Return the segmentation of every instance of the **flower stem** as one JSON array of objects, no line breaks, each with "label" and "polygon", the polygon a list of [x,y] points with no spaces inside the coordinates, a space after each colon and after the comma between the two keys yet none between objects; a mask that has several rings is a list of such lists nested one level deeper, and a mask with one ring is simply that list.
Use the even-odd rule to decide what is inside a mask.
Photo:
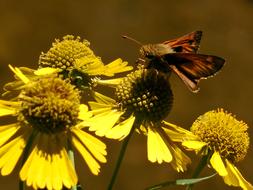
[{"label": "flower stem", "polygon": [[[192,178],[197,178],[201,172],[207,164],[210,156],[210,153],[208,153],[208,154],[202,157],[199,163],[192,176]],[[192,190],[193,186],[193,184],[189,185],[186,187],[186,190]]]},{"label": "flower stem", "polygon": [[[30,149],[31,149],[33,142],[34,139],[37,134],[37,132],[33,130],[29,138],[28,139],[27,143],[24,150],[22,162],[21,167],[22,165],[22,168],[25,163],[28,157]],[[19,190],[23,190],[25,189],[25,185],[23,181],[20,178],[19,181]]]},{"label": "flower stem", "polygon": [[124,139],[120,152],[116,165],[114,169],[114,171],[110,182],[108,186],[107,190],[112,190],[114,184],[120,168],[121,164],[122,161],[125,154],[126,149],[130,139],[133,133],[137,126],[138,128],[140,124],[140,122],[136,121],[135,121],[128,136]]}]

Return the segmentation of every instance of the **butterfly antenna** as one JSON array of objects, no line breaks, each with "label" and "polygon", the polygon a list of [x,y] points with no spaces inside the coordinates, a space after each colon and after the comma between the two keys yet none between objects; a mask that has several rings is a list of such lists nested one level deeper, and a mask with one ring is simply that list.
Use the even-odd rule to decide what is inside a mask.
[{"label": "butterfly antenna", "polygon": [[135,43],[141,46],[142,46],[142,43],[138,41],[137,40],[125,35],[123,35],[121,36],[125,39],[127,39],[134,42]]}]

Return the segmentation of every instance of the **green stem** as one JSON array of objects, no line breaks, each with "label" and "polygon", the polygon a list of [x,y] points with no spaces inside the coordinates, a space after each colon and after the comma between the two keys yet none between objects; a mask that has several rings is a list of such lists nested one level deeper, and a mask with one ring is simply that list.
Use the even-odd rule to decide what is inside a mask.
[{"label": "green stem", "polygon": [[120,152],[115,168],[110,182],[108,186],[107,190],[112,190],[114,184],[120,168],[121,164],[122,161],[126,151],[127,146],[132,135],[135,129],[140,126],[140,122],[139,121],[135,121],[128,136],[124,139]]},{"label": "green stem", "polygon": [[[22,168],[25,163],[28,157],[30,149],[31,149],[33,142],[34,139],[37,134],[37,132],[33,130],[32,133],[28,139],[27,143],[24,150],[22,162],[21,167],[22,165]],[[19,181],[19,190],[23,190],[25,189],[25,185],[23,181],[20,178]]]},{"label": "green stem", "polygon": [[[75,168],[75,162],[74,153],[70,142],[68,140],[68,156],[74,168]],[[76,185],[72,187],[71,190],[77,190],[77,185]]]},{"label": "green stem", "polygon": [[[208,153],[208,154],[202,157],[199,163],[192,176],[192,178],[197,178],[201,172],[207,164],[210,157],[210,153]],[[189,185],[186,187],[186,190],[192,190],[193,186],[193,184]]]}]

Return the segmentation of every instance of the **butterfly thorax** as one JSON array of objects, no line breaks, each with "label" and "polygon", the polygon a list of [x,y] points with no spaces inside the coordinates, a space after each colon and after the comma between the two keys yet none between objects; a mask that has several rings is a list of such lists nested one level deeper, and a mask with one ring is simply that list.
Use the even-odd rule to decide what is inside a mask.
[{"label": "butterfly thorax", "polygon": [[148,45],[143,45],[140,49],[140,53],[141,57],[144,57],[149,59],[153,59],[155,57],[161,57],[166,54],[173,53],[174,53],[173,49],[164,44],[146,44]]},{"label": "butterfly thorax", "polygon": [[140,52],[141,57],[145,60],[145,67],[149,69],[151,69],[149,68],[155,69],[161,72],[167,73],[167,74],[171,72],[171,70],[167,63],[163,60],[164,55],[172,53],[174,53],[174,51],[170,48],[167,46],[163,44],[149,44],[141,47]]}]

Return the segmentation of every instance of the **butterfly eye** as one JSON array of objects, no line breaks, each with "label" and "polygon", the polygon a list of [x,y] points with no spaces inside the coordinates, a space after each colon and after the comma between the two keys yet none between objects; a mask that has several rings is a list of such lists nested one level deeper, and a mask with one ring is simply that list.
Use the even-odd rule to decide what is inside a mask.
[{"label": "butterfly eye", "polygon": [[178,46],[172,49],[176,52],[182,52],[183,48],[182,46]]},{"label": "butterfly eye", "polygon": [[149,59],[152,59],[156,56],[146,53],[145,57]]}]

